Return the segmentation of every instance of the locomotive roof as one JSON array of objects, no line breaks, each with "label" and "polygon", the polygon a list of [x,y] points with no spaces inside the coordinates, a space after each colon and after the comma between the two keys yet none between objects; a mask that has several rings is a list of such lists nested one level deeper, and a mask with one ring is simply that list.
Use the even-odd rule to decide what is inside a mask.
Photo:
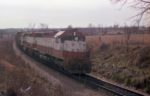
[{"label": "locomotive roof", "polygon": [[71,30],[67,30],[56,32],[57,31],[53,32],[55,31],[51,32],[34,32],[26,33],[26,35],[30,36],[43,37],[54,37],[54,38],[58,37],[62,38],[60,37],[71,36],[69,35],[73,36],[77,36],[84,37],[84,35],[80,32],[79,31],[74,29],[69,29]]},{"label": "locomotive roof", "polygon": [[56,33],[56,35],[55,33],[53,37],[55,38],[59,37],[57,38],[61,37],[60,38],[68,36],[77,36],[84,37],[84,36],[81,32],[75,31],[60,31]]}]

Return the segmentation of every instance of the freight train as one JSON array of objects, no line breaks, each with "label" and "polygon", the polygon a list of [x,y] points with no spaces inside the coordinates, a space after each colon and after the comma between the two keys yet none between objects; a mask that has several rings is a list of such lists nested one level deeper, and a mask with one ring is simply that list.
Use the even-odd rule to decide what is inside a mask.
[{"label": "freight train", "polygon": [[33,56],[37,56],[39,58],[50,61],[51,62],[50,64],[54,66],[57,66],[60,70],[64,70],[70,72],[71,74],[75,74],[88,73],[91,71],[91,64],[89,58],[89,51],[87,48],[87,46],[85,40],[85,36],[80,32],[76,29],[69,29],[65,30],[56,32],[18,32],[16,36],[16,43],[19,48],[25,52]]}]

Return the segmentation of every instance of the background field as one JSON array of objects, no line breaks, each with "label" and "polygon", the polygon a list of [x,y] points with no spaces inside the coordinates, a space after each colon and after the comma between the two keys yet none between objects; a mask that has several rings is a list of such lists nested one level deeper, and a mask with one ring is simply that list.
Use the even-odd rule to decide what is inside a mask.
[{"label": "background field", "polygon": [[[127,36],[123,34],[121,35],[100,35],[90,36],[86,36],[86,40],[88,44],[88,45],[92,50],[93,51],[94,51],[99,48],[100,45],[104,43],[107,44],[108,44],[112,46],[119,45],[123,44],[121,45],[125,45],[126,43]],[[130,44],[135,45],[143,45],[143,44],[145,45],[150,44],[150,34],[132,34],[131,33],[130,38],[129,40]]]},{"label": "background field", "polygon": [[93,65],[91,74],[95,75],[96,76],[117,82],[117,83],[126,85],[130,87],[134,87],[136,89],[141,90],[145,92],[150,93],[150,68],[150,34],[132,34],[129,39],[124,35],[113,35],[93,36],[87,36],[86,39],[91,55],[90,53],[91,59],[92,65]]}]

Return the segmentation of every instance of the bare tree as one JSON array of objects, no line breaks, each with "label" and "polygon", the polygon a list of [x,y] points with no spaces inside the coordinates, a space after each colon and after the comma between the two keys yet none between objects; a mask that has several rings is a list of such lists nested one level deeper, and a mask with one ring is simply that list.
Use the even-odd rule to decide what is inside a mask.
[{"label": "bare tree", "polygon": [[125,38],[126,50],[128,53],[129,49],[129,45],[131,34],[130,30],[128,26],[124,26],[124,34]]},{"label": "bare tree", "polygon": [[94,27],[92,23],[91,22],[88,26],[89,33],[93,35],[94,34],[93,31]]},{"label": "bare tree", "polygon": [[148,24],[150,21],[149,22],[150,18],[149,20],[150,15],[150,0],[132,0],[132,1],[132,2],[131,1],[131,0],[110,0],[115,3],[122,3],[123,5],[130,1],[130,2],[133,3],[131,5],[131,7],[137,9],[138,13],[133,17],[138,17],[136,19],[136,23],[139,25],[141,21],[141,20],[145,18],[145,19],[149,21],[146,21]]},{"label": "bare tree", "polygon": [[72,29],[74,27],[72,25],[68,25],[67,29]]}]

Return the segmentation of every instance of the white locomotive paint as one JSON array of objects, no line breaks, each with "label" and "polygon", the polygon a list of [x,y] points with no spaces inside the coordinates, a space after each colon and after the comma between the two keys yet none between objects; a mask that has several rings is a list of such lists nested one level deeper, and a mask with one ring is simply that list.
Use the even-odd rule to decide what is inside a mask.
[{"label": "white locomotive paint", "polygon": [[76,36],[76,32],[74,32],[74,36]]},{"label": "white locomotive paint", "polygon": [[66,40],[63,42],[61,42],[60,38],[56,38],[61,35],[66,31],[61,31],[57,33],[56,33],[54,37],[55,38],[41,37],[35,37],[27,36],[25,37],[25,41],[31,44],[34,44],[36,41],[36,44],[42,46],[52,48],[58,50],[72,52],[86,52],[87,48],[86,47],[86,42],[84,41],[79,41],[77,36],[76,38],[75,36],[75,41],[67,40]]},{"label": "white locomotive paint", "polygon": [[42,46],[56,49],[57,50],[63,50],[63,43],[61,43],[58,39],[58,43],[57,40],[54,38],[40,37],[27,37],[26,36],[25,41],[31,44],[35,44],[34,43],[36,40],[36,44]]},{"label": "white locomotive paint", "polygon": [[27,37],[27,36],[23,39],[28,43],[33,44],[34,39],[33,41],[34,38],[32,37]]},{"label": "white locomotive paint", "polygon": [[72,41],[66,40],[64,43],[64,49],[65,51],[74,52],[85,52],[86,50],[86,43],[82,41]]},{"label": "white locomotive paint", "polygon": [[65,31],[61,31],[57,32],[54,36],[55,38],[63,34]]}]

